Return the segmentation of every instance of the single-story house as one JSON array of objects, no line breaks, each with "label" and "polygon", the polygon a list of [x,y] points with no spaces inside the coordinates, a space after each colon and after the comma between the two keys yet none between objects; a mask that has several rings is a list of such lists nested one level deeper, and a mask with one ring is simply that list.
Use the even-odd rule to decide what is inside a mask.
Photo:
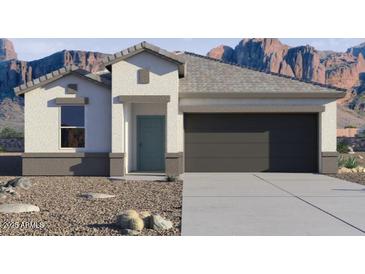
[{"label": "single-story house", "polygon": [[336,136],[336,99],[343,97],[345,91],[328,86],[296,79],[224,62],[189,52],[170,52],[143,42],[108,57],[105,61],[107,71],[97,74],[90,73],[74,67],[65,67],[15,88],[16,94],[25,98],[25,150],[23,156],[23,175],[65,175],[120,176],[133,172],[163,172],[170,176],[177,176],[184,172],[305,172],[334,173],[337,169]]}]

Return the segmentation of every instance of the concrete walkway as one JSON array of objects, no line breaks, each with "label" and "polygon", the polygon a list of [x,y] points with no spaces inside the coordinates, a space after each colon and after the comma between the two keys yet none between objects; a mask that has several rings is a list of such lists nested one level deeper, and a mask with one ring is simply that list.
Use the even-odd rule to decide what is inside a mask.
[{"label": "concrete walkway", "polygon": [[318,174],[266,173],[186,173],[184,177],[182,225],[182,235],[333,235],[365,235],[365,186]]}]

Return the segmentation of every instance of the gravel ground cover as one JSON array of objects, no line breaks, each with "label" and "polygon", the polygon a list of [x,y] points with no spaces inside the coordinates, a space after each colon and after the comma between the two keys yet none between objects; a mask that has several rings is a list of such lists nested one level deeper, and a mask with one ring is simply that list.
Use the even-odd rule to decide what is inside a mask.
[{"label": "gravel ground cover", "polygon": [[365,185],[365,174],[363,173],[343,173],[345,174],[341,174],[329,175],[333,177],[334,177],[348,181],[356,183],[363,185]]},{"label": "gravel ground cover", "polygon": [[[174,225],[173,229],[166,231],[159,231],[144,229],[141,234],[142,236],[155,235],[180,235],[181,229],[182,187],[182,182],[115,181],[111,182],[107,178],[95,177],[30,177],[33,186],[29,190],[20,189],[18,197],[9,197],[0,203],[27,203],[37,205],[41,212],[13,214],[0,214],[0,235],[106,235],[121,235],[120,230],[114,223],[118,214],[123,210],[132,209],[139,211],[146,210],[164,217],[172,221]],[[114,195],[117,197],[105,199],[87,200],[78,196],[85,192],[96,192]],[[15,177],[0,177],[0,182],[5,182]]]}]

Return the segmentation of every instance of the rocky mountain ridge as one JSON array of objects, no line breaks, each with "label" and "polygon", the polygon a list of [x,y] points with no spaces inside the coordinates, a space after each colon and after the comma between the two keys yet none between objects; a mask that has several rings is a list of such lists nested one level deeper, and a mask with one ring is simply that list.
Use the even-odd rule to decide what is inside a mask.
[{"label": "rocky mountain ridge", "polygon": [[304,80],[317,82],[345,89],[347,90],[347,94],[345,98],[338,101],[339,104],[338,127],[343,127],[347,125],[365,126],[365,98],[362,98],[365,90],[365,61],[364,57],[365,53],[365,43],[349,48],[346,52],[320,51],[309,45],[293,47],[281,43],[279,39],[271,38],[254,38],[252,39],[243,39],[233,48],[225,45],[221,45],[209,51],[208,56],[214,58],[233,63],[250,67],[264,71],[277,73],[288,76]]},{"label": "rocky mountain ridge", "polygon": [[14,93],[13,88],[34,79],[65,66],[74,65],[91,72],[96,72],[104,69],[103,60],[107,55],[103,53],[75,50],[64,50],[38,60],[30,61],[26,61],[18,60],[14,47],[11,41],[7,39],[0,39],[0,127],[9,126],[21,129],[23,125],[23,102],[22,98],[16,97]]},{"label": "rocky mountain ridge", "polygon": [[[312,81],[344,88],[348,90],[346,98],[338,101],[338,127],[343,127],[347,125],[365,126],[365,43],[349,48],[346,52],[320,51],[309,45],[293,47],[283,44],[279,39],[269,38],[253,38],[251,39],[242,39],[234,48],[224,45],[219,46],[209,51],[208,56],[214,58],[246,66],[265,71],[277,73],[304,80]],[[11,41],[7,39],[0,39],[0,127],[9,126],[23,128],[23,99],[16,97],[13,91],[14,87],[67,65],[75,65],[92,72],[100,71],[104,69],[102,61],[108,54],[84,51],[64,50],[38,60],[28,61],[17,60],[17,54]]]}]

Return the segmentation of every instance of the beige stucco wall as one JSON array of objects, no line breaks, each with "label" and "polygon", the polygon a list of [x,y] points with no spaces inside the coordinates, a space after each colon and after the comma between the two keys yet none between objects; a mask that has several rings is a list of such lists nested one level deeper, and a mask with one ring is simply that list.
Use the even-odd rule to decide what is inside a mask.
[{"label": "beige stucco wall", "polygon": [[[145,115],[153,115],[156,113],[154,108],[164,109],[166,117],[166,152],[177,152],[182,151],[182,143],[181,139],[183,135],[182,120],[178,112],[178,87],[179,81],[177,65],[147,52],[143,52],[116,63],[112,65],[112,128],[112,152],[124,152],[127,154],[133,153],[133,147],[126,139],[126,135],[131,135],[132,128],[129,124],[133,123],[136,113],[144,111]],[[117,103],[117,96],[121,95],[170,95],[170,101],[162,108],[158,106],[155,107],[149,104],[142,104],[134,108],[129,103]],[[138,70],[142,68],[147,68],[150,72],[150,82],[147,84],[138,84]],[[128,165],[133,169],[135,165],[134,157],[128,156]],[[134,136],[128,140],[135,141]]]},{"label": "beige stucco wall", "polygon": [[337,148],[337,112],[337,108],[336,101],[334,101],[326,104],[325,105],[325,111],[321,113],[320,118],[320,146],[322,151],[325,152],[335,152]]},{"label": "beige stucco wall", "polygon": [[[51,153],[56,152],[110,152],[111,113],[110,104],[110,92],[108,89],[75,75],[68,75],[43,87],[35,89],[25,94],[25,125],[24,129],[25,139],[25,153],[38,152],[47,152]],[[72,148],[60,148],[60,107],[55,104],[55,98],[60,97],[77,97],[89,97],[89,104],[85,106],[85,125],[86,131],[85,142],[85,148],[74,149]],[[77,95],[65,94],[65,89],[69,83],[74,83],[78,84],[78,90]]]}]

